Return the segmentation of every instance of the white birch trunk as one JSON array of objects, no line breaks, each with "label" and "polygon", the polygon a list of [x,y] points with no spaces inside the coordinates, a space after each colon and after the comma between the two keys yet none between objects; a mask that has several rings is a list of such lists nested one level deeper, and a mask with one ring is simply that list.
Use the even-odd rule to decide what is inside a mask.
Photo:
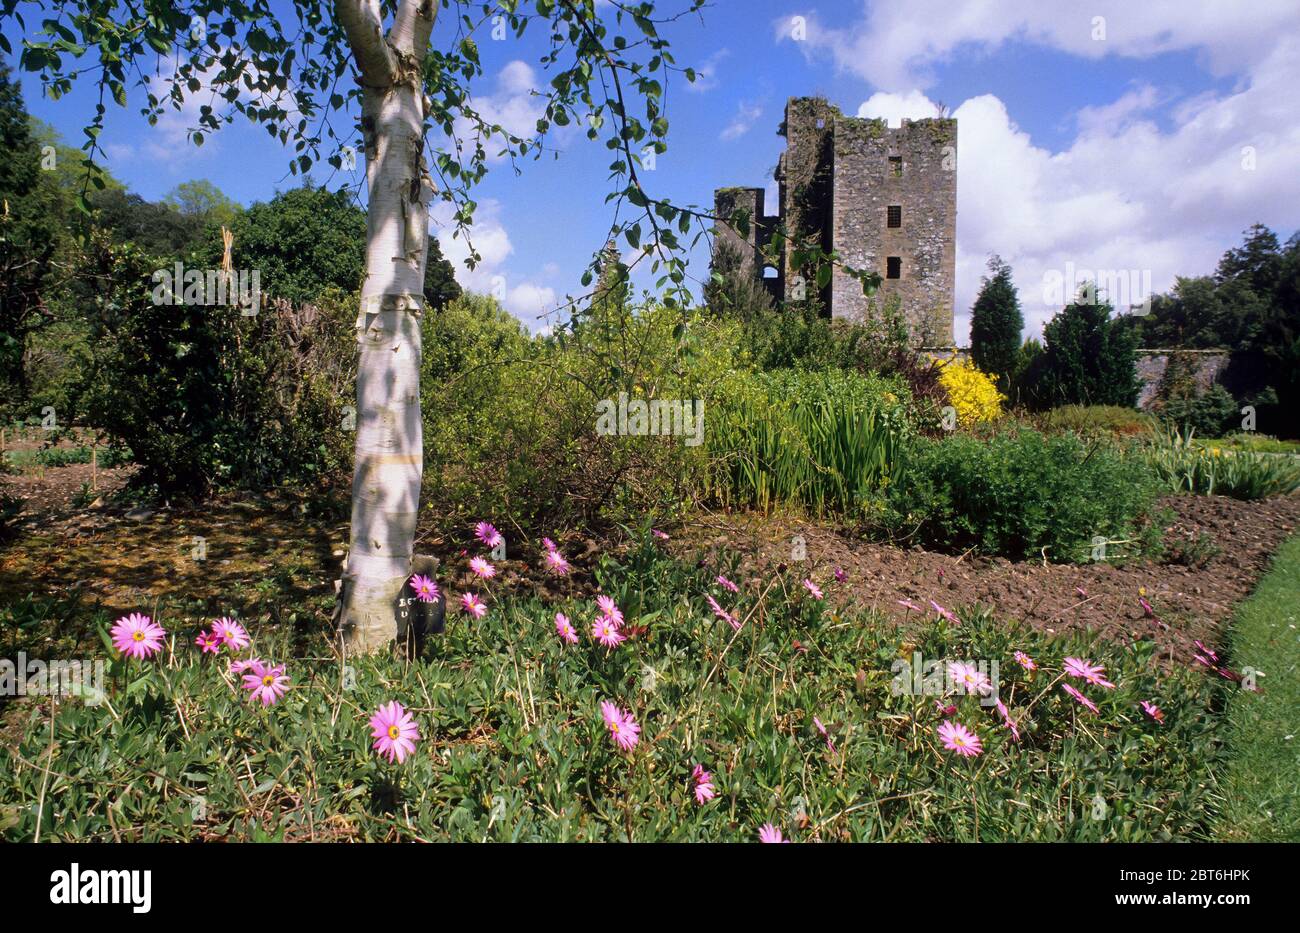
[{"label": "white birch trunk", "polygon": [[335,0],[336,14],[349,39],[363,89],[362,119],[369,200],[365,278],[356,326],[359,350],[355,463],[352,491],[351,542],[340,595],[339,628],[346,654],[367,653],[387,646],[399,635],[395,604],[402,585],[409,576],[422,476],[422,428],[419,387],[421,351],[420,321],[427,246],[428,206],[432,190],[423,158],[423,92],[421,70],[437,5],[429,0],[404,0],[386,37],[376,0]]}]

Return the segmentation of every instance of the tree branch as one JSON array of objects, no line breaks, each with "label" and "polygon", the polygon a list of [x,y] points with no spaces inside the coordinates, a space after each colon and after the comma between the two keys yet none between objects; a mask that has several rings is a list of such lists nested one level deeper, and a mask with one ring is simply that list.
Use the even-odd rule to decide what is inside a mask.
[{"label": "tree branch", "polygon": [[364,84],[376,87],[388,86],[394,81],[397,71],[395,58],[384,38],[378,0],[334,0],[335,14],[345,33]]}]

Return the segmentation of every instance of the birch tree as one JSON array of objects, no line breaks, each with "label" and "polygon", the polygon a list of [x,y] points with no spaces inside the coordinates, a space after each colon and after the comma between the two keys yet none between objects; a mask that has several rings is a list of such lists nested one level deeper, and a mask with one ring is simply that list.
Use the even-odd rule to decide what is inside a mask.
[{"label": "birch tree", "polygon": [[[653,2],[609,2],[597,10],[596,0],[479,0],[287,0],[273,9],[268,0],[169,2],[165,0],[0,0],[0,50],[16,54],[8,36],[18,36],[20,67],[39,76],[46,94],[56,100],[77,85],[94,87],[99,99],[85,133],[81,210],[90,214],[86,193],[104,186],[100,138],[111,104],[126,108],[133,98],[152,124],[170,111],[193,114],[187,140],[197,147],[221,127],[241,118],[262,126],[289,149],[289,171],[302,174],[325,161],[344,176],[361,154],[369,233],[357,325],[359,364],[351,542],[341,598],[341,630],[346,651],[368,653],[396,638],[395,599],[409,572],[421,484],[422,417],[418,387],[422,293],[431,202],[438,197],[452,205],[456,234],[472,240],[473,186],[483,179],[492,158],[503,156],[516,173],[525,159],[554,154],[547,140],[565,126],[608,148],[611,231],[650,262],[662,300],[670,305],[690,300],[680,237],[708,235],[709,214],[655,198],[642,183],[642,164],[666,151],[665,94],[671,80],[695,80],[692,70],[677,65],[660,30],[704,5],[704,0],[681,0],[681,8],[662,16]],[[472,83],[483,75],[478,46],[485,33],[519,40],[541,31],[539,63],[551,79],[539,92],[545,113],[526,138],[484,119],[475,108]],[[598,249],[582,283],[592,283]]]}]

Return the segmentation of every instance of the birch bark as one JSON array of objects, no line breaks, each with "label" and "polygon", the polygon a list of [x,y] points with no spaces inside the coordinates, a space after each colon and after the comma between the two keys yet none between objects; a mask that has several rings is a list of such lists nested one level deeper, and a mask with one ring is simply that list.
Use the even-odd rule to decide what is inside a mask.
[{"label": "birch bark", "polygon": [[436,0],[403,0],[386,35],[377,0],[335,0],[335,11],[355,59],[363,95],[361,117],[365,151],[368,206],[365,276],[356,326],[359,351],[357,382],[357,420],[350,545],[340,593],[339,631],[346,655],[379,651],[399,636],[395,600],[410,570],[422,475],[422,428],[419,386],[421,351],[420,316],[424,310],[423,287],[427,249],[428,210],[433,190],[423,155],[425,119],[422,68],[437,8]]}]

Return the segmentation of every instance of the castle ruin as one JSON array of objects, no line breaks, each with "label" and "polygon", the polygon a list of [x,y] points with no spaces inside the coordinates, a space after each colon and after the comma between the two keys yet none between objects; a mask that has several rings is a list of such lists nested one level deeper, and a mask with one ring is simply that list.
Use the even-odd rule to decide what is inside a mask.
[{"label": "castle ruin", "polygon": [[[900,128],[889,128],[884,120],[848,117],[823,98],[790,98],[781,132],[788,142],[774,175],[779,185],[779,214],[766,217],[764,188],[731,187],[715,190],[715,212],[719,218],[733,218],[739,210],[748,220],[736,225],[720,221],[714,243],[715,268],[720,251],[729,250],[740,256],[736,274],[760,278],[775,297],[788,302],[817,297],[823,313],[836,319],[862,320],[870,308],[896,299],[916,345],[935,347],[952,345],[956,235],[956,119],[902,120]],[[868,299],[860,281],[837,264],[821,288],[814,268],[795,268],[799,244],[816,244],[851,269],[880,274],[880,289]],[[774,251],[765,248],[783,225],[785,232]]]}]

